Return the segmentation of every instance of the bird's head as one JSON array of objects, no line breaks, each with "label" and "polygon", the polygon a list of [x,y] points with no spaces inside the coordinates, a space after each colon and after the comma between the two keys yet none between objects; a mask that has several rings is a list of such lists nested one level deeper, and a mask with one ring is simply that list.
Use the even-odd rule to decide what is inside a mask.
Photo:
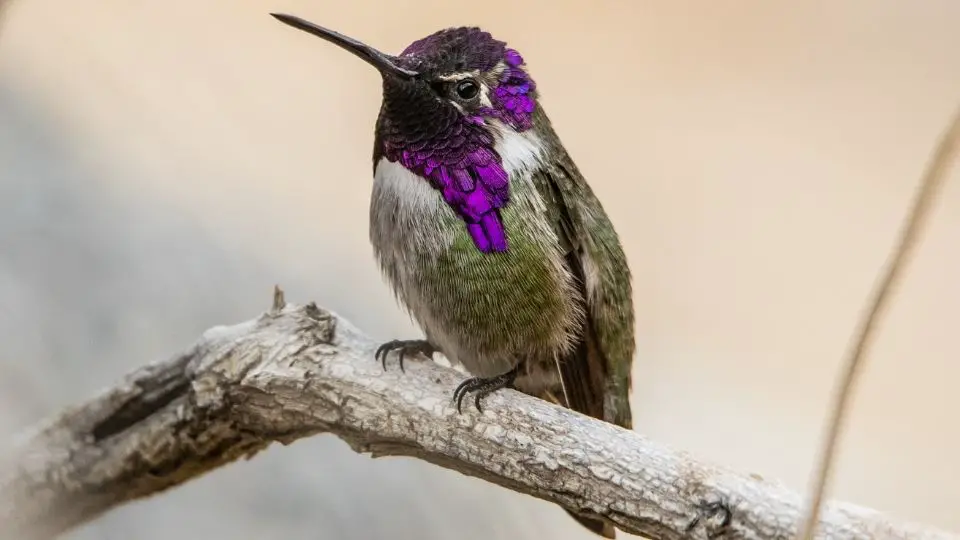
[{"label": "bird's head", "polygon": [[381,157],[400,164],[429,182],[464,221],[477,247],[485,252],[506,250],[506,238],[498,211],[510,201],[509,174],[497,149],[497,143],[510,133],[521,133],[533,127],[537,98],[536,86],[526,70],[521,54],[477,27],[460,27],[441,30],[412,43],[397,56],[389,55],[359,41],[293,16],[273,14],[280,21],[326,40],[352,53],[378,69],[383,79],[383,101],[377,127],[375,162]]}]

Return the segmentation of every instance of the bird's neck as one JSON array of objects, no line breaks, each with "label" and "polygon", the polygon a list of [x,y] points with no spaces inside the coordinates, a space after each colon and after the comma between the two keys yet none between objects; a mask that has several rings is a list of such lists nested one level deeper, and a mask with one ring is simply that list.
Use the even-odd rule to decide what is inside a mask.
[{"label": "bird's neck", "polygon": [[543,166],[546,158],[544,144],[537,130],[529,130],[518,132],[494,121],[492,126],[494,134],[494,150],[500,157],[502,165],[509,175],[512,183]]}]

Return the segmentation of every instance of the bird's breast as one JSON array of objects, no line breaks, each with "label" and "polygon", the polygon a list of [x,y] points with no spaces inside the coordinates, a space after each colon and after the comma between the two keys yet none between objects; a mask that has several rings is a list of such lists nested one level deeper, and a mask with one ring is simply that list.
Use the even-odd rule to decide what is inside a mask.
[{"label": "bird's breast", "polygon": [[477,249],[466,230],[465,224],[426,181],[398,164],[382,159],[376,168],[370,211],[370,236],[379,265],[400,300],[421,326],[427,335],[445,354],[475,373],[494,372],[509,368],[509,363],[532,351],[549,352],[566,348],[582,316],[571,277],[564,264],[555,234],[547,221],[542,200],[521,178],[513,178],[511,202],[502,212],[510,249],[501,253],[482,253]]}]

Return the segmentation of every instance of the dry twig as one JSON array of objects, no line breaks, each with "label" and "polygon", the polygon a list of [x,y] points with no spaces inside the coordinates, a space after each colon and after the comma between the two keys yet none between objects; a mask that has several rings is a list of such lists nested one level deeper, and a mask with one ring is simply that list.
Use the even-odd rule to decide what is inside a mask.
[{"label": "dry twig", "polygon": [[949,169],[960,150],[960,108],[955,113],[948,129],[939,142],[932,160],[922,179],[912,207],[901,231],[890,260],[876,288],[843,364],[844,370],[836,391],[817,464],[813,477],[810,500],[798,540],[812,540],[827,485],[830,479],[838,441],[854,390],[857,377],[860,373],[879,318],[883,315],[900,277],[919,240],[921,232]]}]

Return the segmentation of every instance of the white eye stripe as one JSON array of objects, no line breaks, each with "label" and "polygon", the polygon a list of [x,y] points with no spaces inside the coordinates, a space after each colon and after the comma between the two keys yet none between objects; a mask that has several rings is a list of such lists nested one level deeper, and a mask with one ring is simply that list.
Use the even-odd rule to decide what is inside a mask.
[{"label": "white eye stripe", "polygon": [[445,81],[449,82],[453,81],[457,81],[468,78],[478,78],[480,75],[479,69],[466,72],[460,72],[436,77],[437,80]]},{"label": "white eye stripe", "polygon": [[496,64],[493,69],[489,71],[489,74],[496,79],[500,78],[506,68],[505,62],[501,61]]},{"label": "white eye stripe", "polygon": [[492,107],[492,103],[490,99],[490,92],[488,87],[484,84],[480,82],[480,90],[481,88],[480,97],[480,102],[483,107]]}]

